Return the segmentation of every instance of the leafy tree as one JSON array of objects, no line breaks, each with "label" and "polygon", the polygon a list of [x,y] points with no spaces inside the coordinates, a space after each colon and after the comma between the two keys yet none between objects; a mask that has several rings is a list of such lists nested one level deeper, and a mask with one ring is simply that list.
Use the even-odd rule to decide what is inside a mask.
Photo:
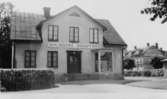
[{"label": "leafy tree", "polygon": [[10,39],[10,27],[11,23],[10,25],[11,18],[11,14],[13,9],[13,5],[10,3],[1,3],[0,6],[0,44],[4,44],[9,43]]},{"label": "leafy tree", "polygon": [[151,62],[150,64],[155,68],[153,69],[159,69],[163,67],[163,63],[161,62],[161,58],[157,57],[154,57]]},{"label": "leafy tree", "polygon": [[152,21],[153,21],[158,18],[162,19],[162,22],[160,23],[164,23],[167,22],[167,0],[149,0],[150,4],[150,7],[145,8],[140,12],[143,14],[147,14],[154,15],[149,19]]},{"label": "leafy tree", "polygon": [[7,2],[8,3],[0,3],[0,68],[10,68],[10,61],[11,57],[10,59],[11,55],[10,57],[11,53],[11,48],[10,35],[11,27],[10,29],[11,25],[11,17],[13,9],[13,5],[11,3]]},{"label": "leafy tree", "polygon": [[135,67],[135,63],[133,59],[128,59],[130,58],[126,59],[123,61],[123,68],[126,69],[133,69]]}]

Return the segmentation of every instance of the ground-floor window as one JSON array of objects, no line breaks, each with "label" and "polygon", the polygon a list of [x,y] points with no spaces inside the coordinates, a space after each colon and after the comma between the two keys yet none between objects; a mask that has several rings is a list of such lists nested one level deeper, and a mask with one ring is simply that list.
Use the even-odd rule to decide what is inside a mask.
[{"label": "ground-floor window", "polygon": [[[113,62],[112,61],[112,52],[100,52],[100,55],[97,51],[95,54],[95,72],[112,72],[112,68],[113,70],[112,66]],[[100,56],[100,61],[99,58],[99,54]],[[100,68],[99,66],[100,63]]]},{"label": "ground-floor window", "polygon": [[36,66],[36,51],[34,50],[25,50],[25,68],[35,68]]},{"label": "ground-floor window", "polygon": [[56,51],[48,51],[47,56],[47,66],[51,68],[58,68],[58,52]]},{"label": "ground-floor window", "polygon": [[102,52],[101,59],[101,71],[104,72],[111,72],[112,70],[112,52],[104,52],[103,54]]}]

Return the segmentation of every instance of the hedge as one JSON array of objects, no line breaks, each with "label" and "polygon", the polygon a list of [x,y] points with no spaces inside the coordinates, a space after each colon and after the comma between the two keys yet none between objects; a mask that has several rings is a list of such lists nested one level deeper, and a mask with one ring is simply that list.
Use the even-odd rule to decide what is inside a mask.
[{"label": "hedge", "polygon": [[123,80],[123,75],[121,74],[110,73],[106,74],[100,73],[102,74],[96,73],[88,73],[74,74],[68,74],[64,73],[66,74],[62,73],[64,74],[55,74],[55,83],[59,83],[63,82],[74,81],[89,80],[110,80],[108,79],[117,80]]},{"label": "hedge", "polygon": [[124,71],[124,75],[127,76],[138,76],[151,77],[163,77],[164,76],[164,72],[163,69],[159,69],[157,70],[152,70],[138,71],[131,71],[133,70],[129,71]]},{"label": "hedge", "polygon": [[50,70],[0,70],[0,78],[1,84],[6,90],[7,91],[14,91],[27,90],[38,89],[49,88],[54,87],[55,83],[55,79],[54,72]]},{"label": "hedge", "polygon": [[0,70],[0,80],[3,87],[6,88],[6,91],[13,91],[30,90],[37,89],[50,88],[55,87],[55,84],[58,83],[69,81],[87,80],[106,80],[110,79],[121,80],[123,79],[123,75],[122,74],[108,73],[91,73],[71,74],[65,74],[55,73],[51,70],[26,70],[28,69],[22,70],[17,69],[15,70]]}]

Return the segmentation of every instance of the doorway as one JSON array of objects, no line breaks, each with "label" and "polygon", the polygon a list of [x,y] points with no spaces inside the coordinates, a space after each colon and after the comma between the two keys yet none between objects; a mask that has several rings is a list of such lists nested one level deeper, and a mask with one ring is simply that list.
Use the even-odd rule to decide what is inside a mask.
[{"label": "doorway", "polygon": [[81,73],[81,51],[67,51],[67,72],[70,73]]}]

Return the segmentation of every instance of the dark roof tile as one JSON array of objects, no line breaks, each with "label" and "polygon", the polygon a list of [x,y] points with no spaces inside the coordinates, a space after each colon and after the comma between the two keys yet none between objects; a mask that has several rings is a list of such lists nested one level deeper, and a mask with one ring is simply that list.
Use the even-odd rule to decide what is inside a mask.
[{"label": "dark roof tile", "polygon": [[36,28],[37,24],[39,24],[40,21],[44,20],[44,17],[41,15],[34,14],[28,13],[17,12],[13,12],[11,20],[11,34],[10,36],[11,40],[41,40],[41,38],[39,34],[39,33]]},{"label": "dark roof tile", "polygon": [[116,45],[125,45],[126,47],[126,44],[118,33],[110,23],[108,20],[104,19],[97,19],[97,21],[104,25],[107,29],[104,33],[104,42],[105,40],[108,45],[113,45],[111,44]]},{"label": "dark roof tile", "polygon": [[[10,36],[12,40],[41,40],[42,42],[41,29],[41,28],[44,22],[48,21],[49,20],[44,18],[44,16],[35,14],[25,13],[14,12],[12,16],[12,19],[11,24],[12,22],[11,34]],[[95,19],[93,18],[77,6],[74,6],[70,8],[48,19],[50,19],[51,19],[62,13],[63,13],[75,7],[84,13],[90,18],[107,30],[104,33],[104,42],[107,42],[104,44],[113,45],[111,44],[118,45],[122,45],[126,46],[126,44],[114,28],[110,23],[108,20],[100,19]]]}]

